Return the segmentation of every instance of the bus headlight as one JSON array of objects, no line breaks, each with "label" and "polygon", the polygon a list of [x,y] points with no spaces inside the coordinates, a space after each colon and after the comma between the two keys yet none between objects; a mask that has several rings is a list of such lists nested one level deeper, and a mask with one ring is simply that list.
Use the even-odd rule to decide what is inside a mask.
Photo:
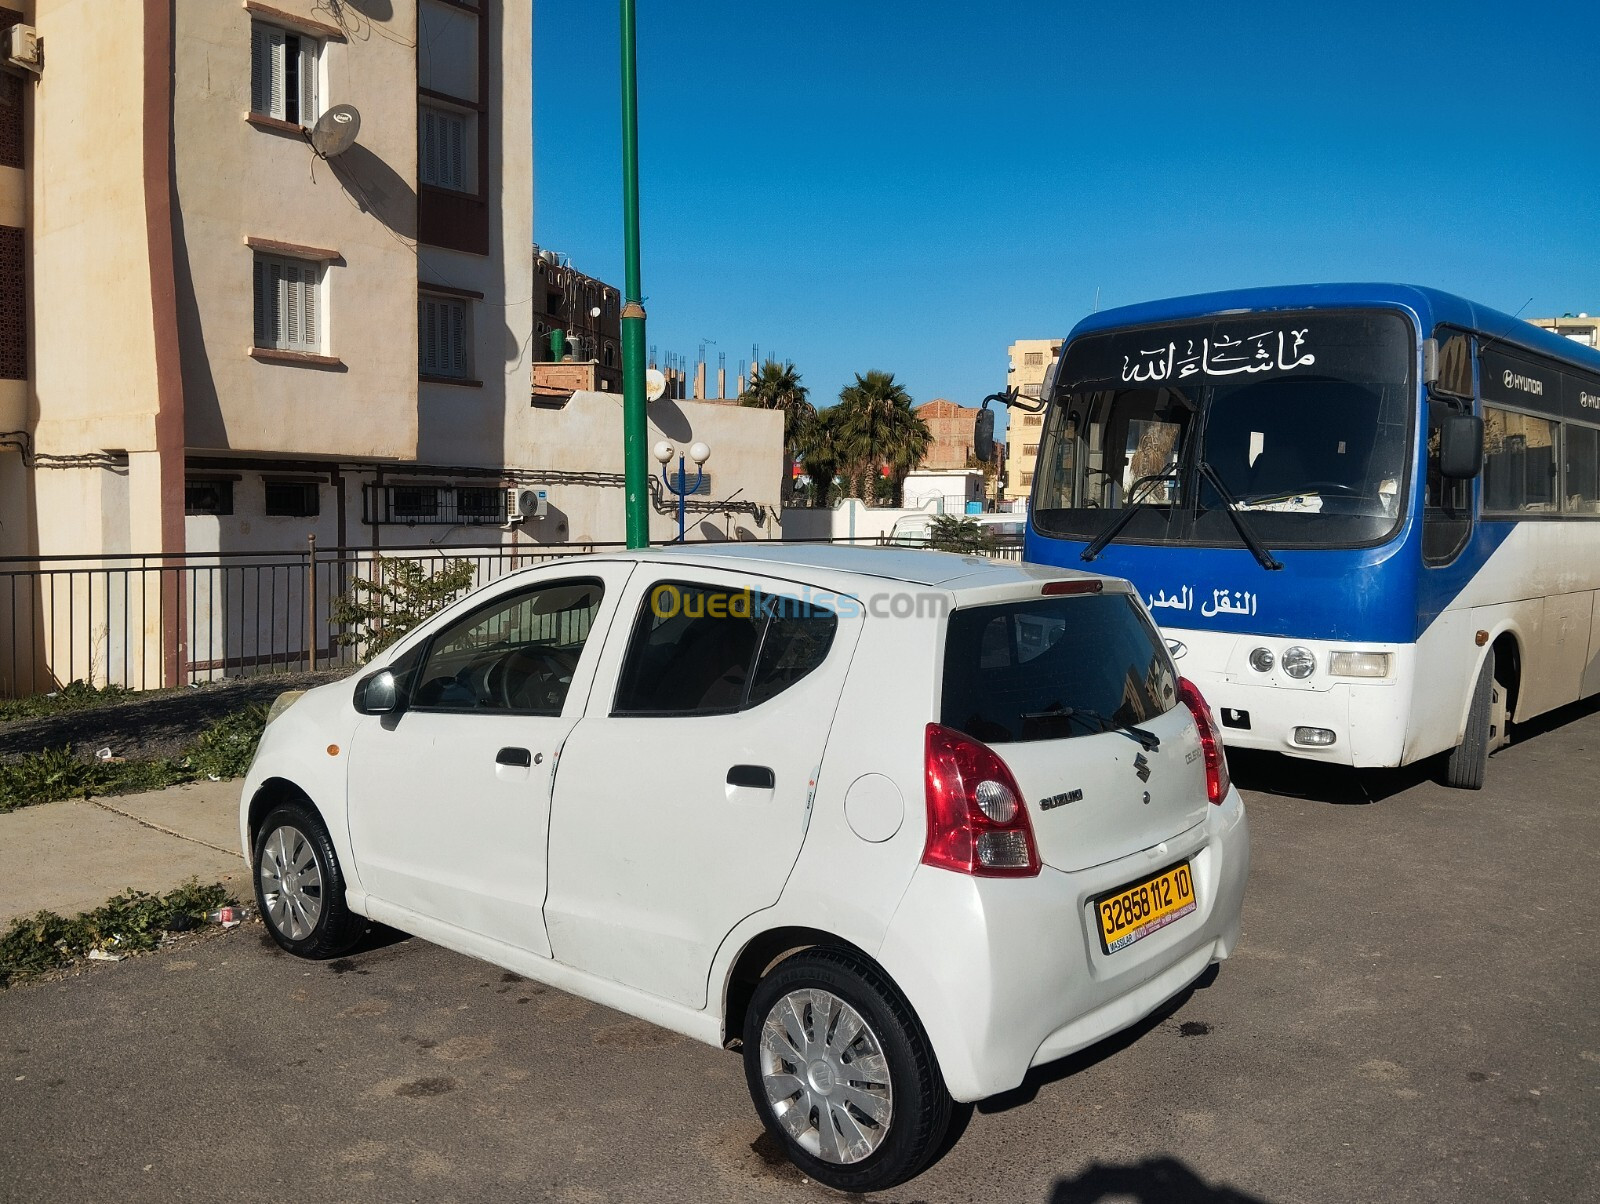
[{"label": "bus headlight", "polygon": [[1258,647],[1249,653],[1248,662],[1251,668],[1260,673],[1270,672],[1275,662],[1274,655],[1270,649],[1263,647]]},{"label": "bus headlight", "polygon": [[1316,665],[1315,656],[1310,650],[1300,646],[1294,646],[1284,651],[1282,659],[1282,669],[1290,677],[1297,680],[1307,678],[1314,672]]},{"label": "bus headlight", "polygon": [[1385,678],[1390,674],[1391,653],[1383,652],[1341,650],[1333,652],[1330,657],[1329,673],[1336,676],[1372,678]]}]

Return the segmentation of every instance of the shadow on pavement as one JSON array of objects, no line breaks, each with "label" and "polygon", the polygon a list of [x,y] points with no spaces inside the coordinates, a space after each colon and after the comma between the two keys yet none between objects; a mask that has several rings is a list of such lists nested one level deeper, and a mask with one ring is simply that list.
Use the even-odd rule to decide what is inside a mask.
[{"label": "shadow on pavement", "polygon": [[1140,1022],[1077,1053],[1029,1071],[1022,1084],[1012,1090],[988,1098],[977,1103],[975,1108],[986,1115],[1004,1112],[1033,1102],[1042,1087],[1075,1075],[1122,1051],[1168,1020],[1189,1001],[1195,991],[1207,989],[1216,979],[1220,967],[1213,963],[1190,985]]},{"label": "shadow on pavement", "polygon": [[1049,1204],[1100,1204],[1105,1201],[1132,1201],[1138,1204],[1268,1204],[1263,1198],[1223,1185],[1211,1186],[1180,1160],[1169,1157],[1158,1157],[1127,1165],[1094,1164],[1074,1179],[1058,1181],[1049,1198]]},{"label": "shadow on pavement", "polygon": [[1239,789],[1299,798],[1335,805],[1364,805],[1381,801],[1430,780],[1438,780],[1442,770],[1442,758],[1435,757],[1398,769],[1356,769],[1295,758],[1280,754],[1235,748],[1227,753],[1230,774]]}]

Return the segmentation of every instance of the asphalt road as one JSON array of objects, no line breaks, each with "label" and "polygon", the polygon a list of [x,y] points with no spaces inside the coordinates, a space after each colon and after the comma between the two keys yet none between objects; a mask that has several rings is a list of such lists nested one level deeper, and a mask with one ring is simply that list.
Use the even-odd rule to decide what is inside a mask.
[{"label": "asphalt road", "polygon": [[[1254,858],[1241,948],[1213,978],[1137,1031],[1037,1076],[1013,1097],[982,1105],[937,1165],[882,1200],[932,1201],[1436,1201],[1595,1200],[1600,1179],[1600,709],[1575,710],[1495,757],[1482,793],[1451,793],[1416,772],[1359,776],[1301,769],[1270,759],[1235,763],[1251,812]],[[835,1199],[774,1157],[749,1106],[738,1059],[412,939],[315,966],[279,954],[254,924],[218,938],[0,995],[0,1199],[23,1201],[321,1201],[325,1200],[812,1201]]]}]

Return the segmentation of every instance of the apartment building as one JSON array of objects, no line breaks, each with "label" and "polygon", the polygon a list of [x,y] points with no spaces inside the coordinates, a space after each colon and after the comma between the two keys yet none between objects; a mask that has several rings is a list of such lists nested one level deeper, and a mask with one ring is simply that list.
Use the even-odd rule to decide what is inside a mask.
[{"label": "apartment building", "polygon": [[1585,313],[1572,314],[1568,313],[1560,317],[1527,319],[1534,325],[1548,329],[1587,346],[1600,348],[1600,319]]},{"label": "apartment building", "polygon": [[[1043,418],[1043,414],[1028,414],[1014,408],[1009,414],[1005,454],[1005,491],[1008,498],[1023,499],[1029,496],[1038,454]],[[1062,340],[1020,340],[1009,347],[1008,387],[1016,389],[1023,397],[1040,398],[1045,378],[1062,351]]]},{"label": "apartment building", "polygon": [[[315,545],[365,550],[621,540],[623,523],[620,407],[615,396],[568,394],[533,405],[532,367],[549,327],[550,269],[532,250],[531,0],[0,0],[0,25],[25,24],[46,48],[36,63],[0,65],[0,557],[69,556],[88,564],[228,564]],[[87,633],[103,677],[151,680],[128,665],[159,654],[169,683],[196,669],[208,623],[243,647],[237,613],[199,613],[194,579],[139,576],[135,599]],[[735,513],[716,516],[724,536],[777,507],[781,436],[756,421],[720,439],[719,477],[730,481],[745,445],[752,478]],[[578,280],[560,290],[568,324],[601,364],[617,355],[617,290]],[[14,582],[0,621],[49,634],[64,612],[107,602],[54,596]],[[525,486],[546,492],[549,518],[514,524],[511,502]],[[0,690],[37,688],[39,670],[0,666]],[[690,417],[662,411],[651,437],[688,438]],[[670,537],[675,507],[661,500],[652,533]],[[277,609],[315,613],[323,600],[284,597]]]},{"label": "apartment building", "polygon": [[937,398],[914,408],[914,412],[925,421],[933,440],[917,468],[931,470],[966,469],[973,450],[974,429],[978,412],[976,408],[963,407],[946,399]]}]

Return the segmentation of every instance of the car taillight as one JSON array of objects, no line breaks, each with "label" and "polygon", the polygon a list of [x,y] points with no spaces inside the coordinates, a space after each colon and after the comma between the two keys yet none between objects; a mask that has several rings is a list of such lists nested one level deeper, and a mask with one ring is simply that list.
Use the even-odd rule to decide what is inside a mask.
[{"label": "car taillight", "polygon": [[1222,745],[1220,728],[1210,707],[1197,687],[1190,680],[1181,678],[1179,682],[1179,698],[1190,710],[1196,722],[1204,756],[1208,796],[1211,804],[1221,804],[1226,796],[1231,785],[1225,753]]},{"label": "car taillight", "polygon": [[1006,765],[987,745],[952,729],[930,723],[926,729],[925,773],[928,828],[922,863],[976,876],[1021,877],[1038,875],[1041,865],[1021,790]]}]

